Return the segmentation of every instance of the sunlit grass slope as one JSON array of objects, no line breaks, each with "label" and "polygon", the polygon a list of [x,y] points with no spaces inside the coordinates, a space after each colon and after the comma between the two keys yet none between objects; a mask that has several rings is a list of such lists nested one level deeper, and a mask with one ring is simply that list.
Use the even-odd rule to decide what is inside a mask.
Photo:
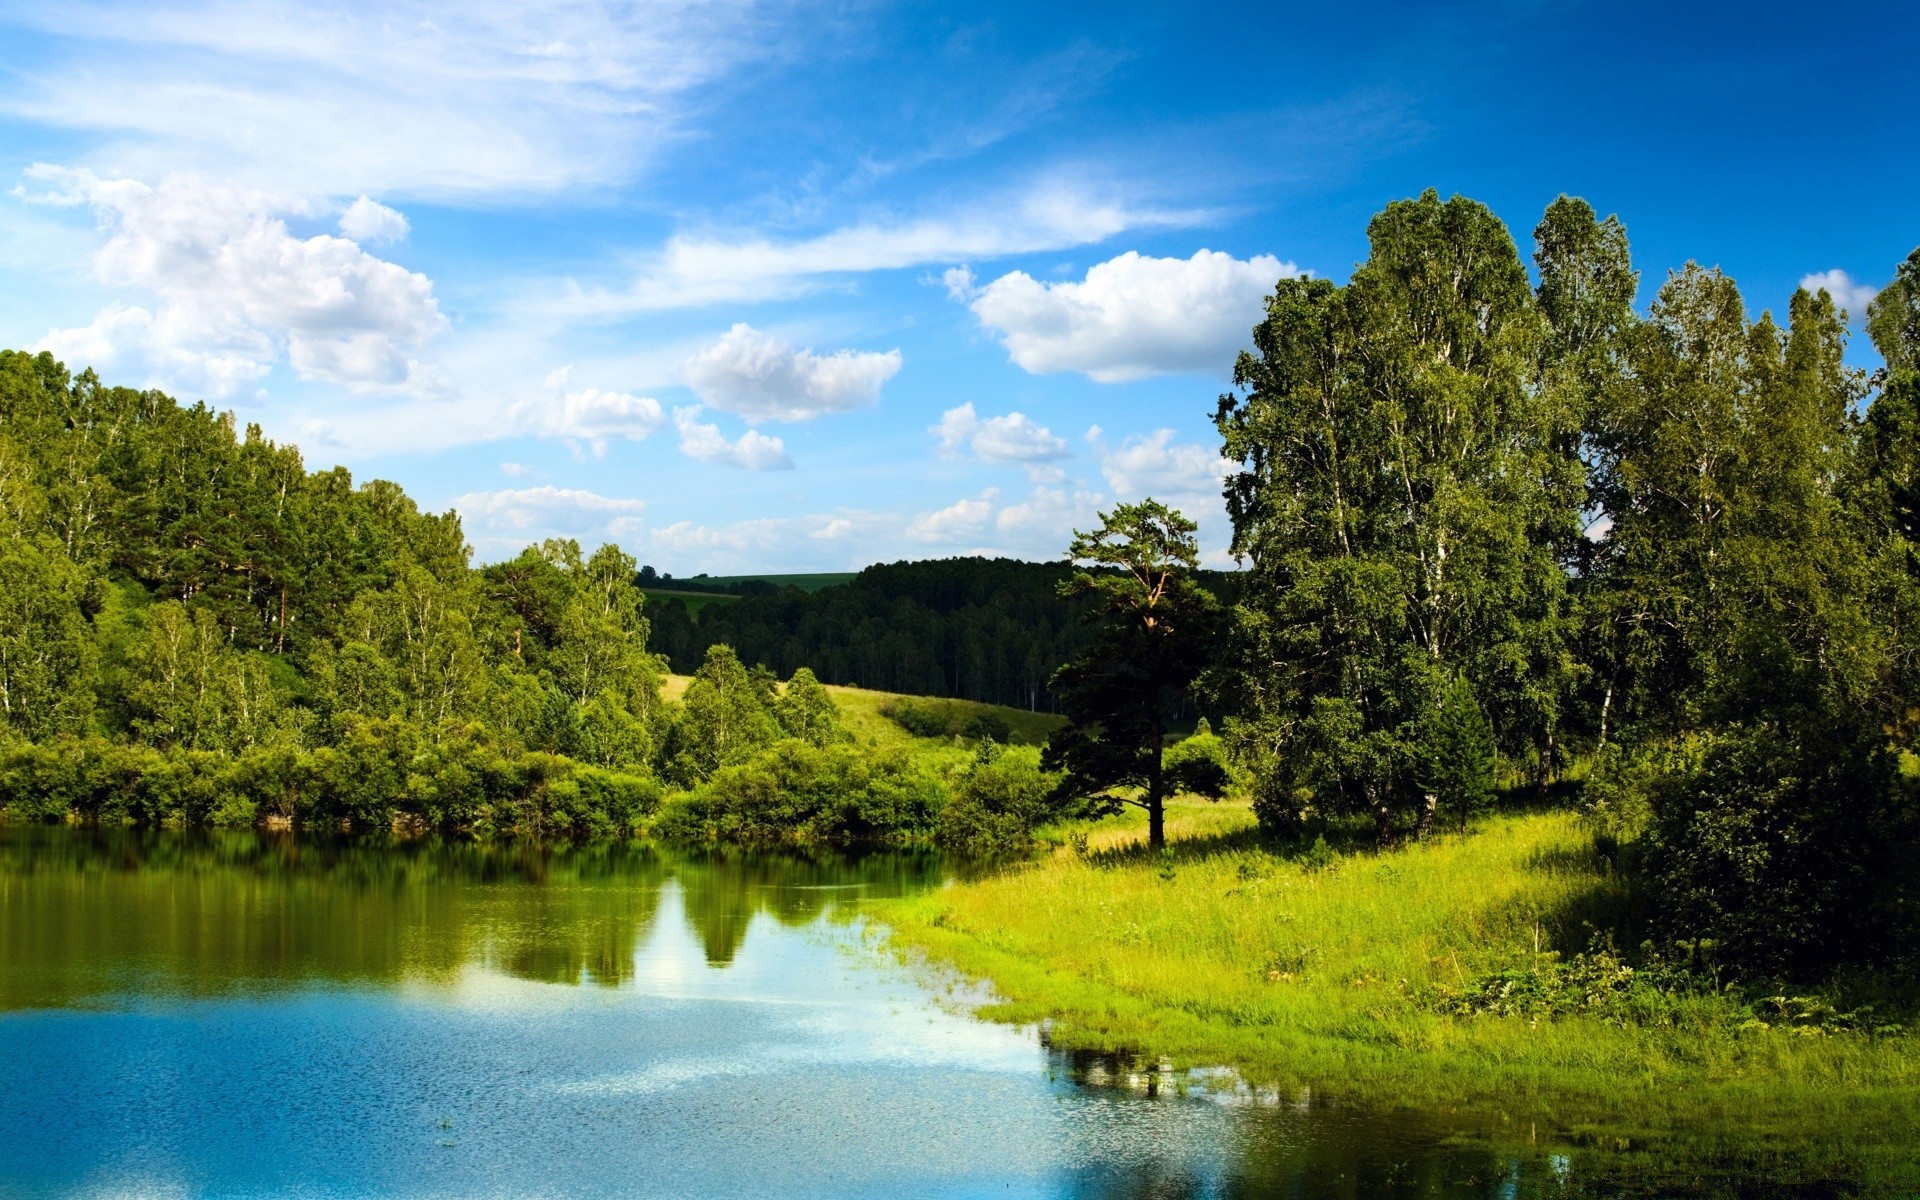
[{"label": "sunlit grass slope", "polygon": [[[860,742],[881,745],[904,745],[927,739],[916,739],[882,714],[883,707],[893,701],[910,700],[915,703],[951,709],[965,718],[980,714],[995,715],[1007,722],[1013,744],[1042,745],[1049,733],[1064,721],[1055,714],[1037,713],[1010,707],[956,699],[908,697],[893,693],[850,687],[829,685],[826,689],[835,701],[843,724]],[[676,700],[683,696],[691,676],[667,675],[662,690],[663,695]]]},{"label": "sunlit grass slope", "polygon": [[985,1015],[1021,1022],[1049,1019],[1055,1043],[1239,1068],[1256,1082],[1318,1086],[1358,1099],[1479,1106],[1502,1112],[1553,1114],[1556,1099],[1580,1097],[1580,1112],[1654,1124],[1715,1114],[1753,1121],[1791,1120],[1793,1129],[1846,1128],[1851,1136],[1899,1138],[1915,1128],[1920,1066],[1907,1038],[1744,1028],[1731,1000],[1711,995],[1682,1002],[1671,1026],[1621,1026],[1586,1017],[1551,1019],[1441,1015],[1431,1001],[1436,988],[1527,962],[1587,913],[1618,899],[1621,884],[1595,856],[1574,815],[1553,812],[1493,817],[1478,831],[1387,854],[1352,853],[1321,870],[1261,848],[1244,805],[1178,804],[1169,822],[1175,843],[1164,858],[1146,855],[1135,816],[1086,827],[1084,844],[1056,848],[1038,861],[871,909],[901,948],[992,984],[1000,999]]}]

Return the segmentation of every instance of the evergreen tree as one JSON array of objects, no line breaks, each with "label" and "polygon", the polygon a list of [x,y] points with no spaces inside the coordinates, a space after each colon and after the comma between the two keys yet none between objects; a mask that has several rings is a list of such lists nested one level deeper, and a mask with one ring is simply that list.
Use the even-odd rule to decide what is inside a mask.
[{"label": "evergreen tree", "polygon": [[1060,668],[1052,682],[1069,722],[1048,741],[1045,768],[1063,772],[1058,795],[1092,813],[1117,811],[1121,804],[1135,804],[1149,814],[1149,845],[1157,850],[1165,844],[1164,803],[1170,792],[1163,761],[1169,720],[1190,701],[1192,687],[1214,648],[1218,611],[1216,600],[1196,583],[1196,524],[1152,499],[1112,510],[1092,534],[1076,533],[1068,557],[1105,570],[1077,573],[1063,588],[1092,602],[1088,618],[1097,631],[1092,645],[1078,658]]}]

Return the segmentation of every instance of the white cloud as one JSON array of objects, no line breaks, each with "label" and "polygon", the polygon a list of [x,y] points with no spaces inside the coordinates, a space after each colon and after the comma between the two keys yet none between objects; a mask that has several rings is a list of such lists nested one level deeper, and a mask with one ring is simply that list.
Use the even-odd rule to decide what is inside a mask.
[{"label": "white cloud", "polygon": [[[1091,197],[1082,188],[1044,183],[1022,196],[995,200],[960,213],[901,222],[868,222],[797,240],[776,240],[760,235],[676,235],[654,256],[632,288],[618,292],[579,292],[562,306],[580,313],[617,313],[792,298],[812,292],[838,276],[967,260],[985,260],[1096,243],[1134,229],[1193,225],[1212,215],[1201,211],[1135,208],[1121,202]],[[942,280],[949,287],[972,278],[948,270]]]},{"label": "white cloud", "polygon": [[799,421],[831,412],[842,412],[877,404],[881,387],[899,371],[902,360],[899,350],[877,353],[843,350],[824,355],[790,345],[742,323],[687,360],[684,370],[689,385],[706,405],[753,420]]},{"label": "white cloud", "polygon": [[499,467],[502,474],[510,478],[524,478],[533,474],[532,468],[516,462],[500,462]]},{"label": "white cloud", "polygon": [[877,560],[876,544],[897,540],[901,526],[898,517],[851,509],[828,513],[752,519],[714,526],[682,520],[650,531],[649,553],[670,563],[674,572],[791,569],[820,569],[822,553],[838,556],[836,564],[857,569]]},{"label": "white cloud", "polygon": [[945,456],[955,456],[964,448],[970,448],[975,456],[986,462],[1032,464],[1043,463],[1071,456],[1066,442],[1018,411],[981,420],[971,402],[945,411],[940,422],[928,430],[940,439],[940,452]]},{"label": "white cloud", "polygon": [[425,0],[335,3],[324,0],[176,0],[112,5],[82,0],[29,0],[9,7],[6,23],[36,46],[35,62],[0,85],[0,111],[50,126],[94,133],[101,159],[147,177],[184,167],[313,195],[547,192],[624,181],[678,128],[695,91],[765,53],[777,32],[749,0],[696,4],[675,0],[476,0],[456,6]]},{"label": "white cloud", "polygon": [[1224,253],[1201,250],[1188,259],[1146,257],[1131,251],[1090,268],[1082,282],[1043,283],[1017,270],[978,288],[969,305],[985,327],[1000,333],[1013,361],[1033,374],[1078,371],[1100,382],[1122,382],[1162,373],[1231,371],[1235,356],[1262,315],[1263,303],[1279,279],[1301,275],[1299,268],[1267,255],[1241,261]]},{"label": "white cloud", "polygon": [[792,469],[794,463],[785,450],[782,439],[762,434],[750,428],[735,441],[729,442],[715,424],[698,422],[699,406],[674,409],[674,420],[679,432],[681,453],[702,462],[729,465],[756,471]]},{"label": "white cloud", "polygon": [[410,232],[409,223],[402,213],[362,195],[344,210],[337,225],[344,236],[359,243],[386,243],[404,241]]},{"label": "white cloud", "polygon": [[976,293],[976,282],[974,274],[968,265],[947,268],[941,275],[941,282],[952,300],[964,302],[970,300]]},{"label": "white cloud", "polygon": [[997,491],[988,489],[975,498],[964,498],[944,508],[915,516],[906,526],[906,537],[916,542],[947,545],[966,542],[976,538],[990,527]]},{"label": "white cloud", "polygon": [[1053,559],[1063,556],[1077,526],[1091,528],[1097,524],[1099,507],[1104,498],[1096,492],[1039,486],[1027,501],[1004,508],[996,517],[996,527],[1004,534],[1012,535],[1018,544],[1030,554],[1043,559]]},{"label": "white cloud", "polygon": [[291,234],[282,216],[300,213],[299,203],[179,176],[151,185],[128,179],[104,179],[84,171],[36,165],[26,176],[45,190],[25,198],[51,204],[89,204],[105,237],[93,259],[94,274],[108,287],[147,293],[152,307],[115,303],[81,328],[50,331],[39,347],[104,370],[144,370],[150,377],[224,397],[265,376],[282,356],[302,378],[340,384],[359,391],[430,390],[434,380],[414,355],[445,327],[429,278],[369,254],[351,240],[325,235],[302,239]]},{"label": "white cloud", "polygon": [[508,557],[526,544],[550,536],[632,540],[642,532],[642,500],[607,497],[590,491],[547,486],[469,493],[455,498],[451,504],[461,514],[465,530],[482,558]]},{"label": "white cloud", "polygon": [[1102,473],[1118,498],[1128,501],[1151,496],[1166,502],[1202,498],[1219,503],[1222,480],[1235,468],[1215,450],[1195,444],[1174,445],[1174,430],[1162,428],[1149,435],[1128,437],[1118,449],[1106,450],[1101,455]]},{"label": "white cloud", "polygon": [[1804,276],[1800,281],[1800,287],[1810,292],[1827,291],[1836,305],[1842,309],[1856,322],[1865,319],[1870,302],[1877,296],[1879,288],[1853,280],[1846,271],[1837,268]]},{"label": "white cloud", "polygon": [[605,453],[609,438],[642,441],[664,427],[667,419],[664,409],[655,398],[593,388],[566,389],[571,368],[562,368],[548,374],[543,397],[523,402],[514,409],[517,426],[537,435],[564,439],[571,443],[586,443],[597,456]]}]

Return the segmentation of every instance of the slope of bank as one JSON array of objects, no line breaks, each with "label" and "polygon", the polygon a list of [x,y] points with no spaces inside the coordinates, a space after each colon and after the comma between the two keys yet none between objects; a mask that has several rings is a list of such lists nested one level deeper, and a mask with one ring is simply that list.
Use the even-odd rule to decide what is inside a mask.
[{"label": "slope of bank", "polygon": [[1652,989],[1609,991],[1623,976],[1579,984],[1560,1015],[1461,1013],[1470,1002],[1552,972],[1553,948],[1583,934],[1583,919],[1617,911],[1626,891],[1568,812],[1495,816],[1478,831],[1387,854],[1277,856],[1260,847],[1246,808],[1193,802],[1174,812],[1174,846],[1160,858],[1131,847],[1139,835],[1123,820],[1094,827],[1034,863],[871,909],[900,951],[990,983],[999,998],[983,1015],[1015,1022],[1047,1021],[1056,1045],[1139,1054],[1150,1061],[1233,1066],[1255,1083],[1323,1088],[1358,1101],[1473,1107],[1498,1115],[1630,1131],[1730,1119],[1794,1142],[1830,1129],[1871,1144],[1906,1145],[1920,1124],[1920,1056],[1903,1033],[1850,1028],[1844,1019],[1809,1020],[1790,996],[1774,1022],[1758,1017],[1751,999],[1713,991],[1649,999]]}]

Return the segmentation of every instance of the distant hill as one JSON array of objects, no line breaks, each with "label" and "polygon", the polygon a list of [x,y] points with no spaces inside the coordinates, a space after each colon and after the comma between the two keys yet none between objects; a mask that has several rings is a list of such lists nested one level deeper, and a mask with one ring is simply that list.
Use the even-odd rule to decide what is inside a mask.
[{"label": "distant hill", "polygon": [[[713,604],[718,595],[676,595],[660,590],[684,588],[682,579],[647,586],[651,649],[667,654],[674,672],[692,672],[713,643],[731,644],[745,662],[764,664],[784,676],[800,666],[810,667],[823,682],[923,696],[951,697],[1038,711],[1054,709],[1047,683],[1054,671],[1086,643],[1078,605],[1061,597],[1059,587],[1073,573],[1070,564],[971,557],[872,565],[856,575],[734,576],[737,599]],[[1235,577],[1210,575],[1209,580],[1226,600]],[[799,584],[771,586],[779,579],[825,581],[810,589]]]},{"label": "distant hill", "polygon": [[701,574],[685,579],[657,573],[651,565],[642,567],[635,582],[649,593],[683,594],[743,595],[792,587],[808,593],[850,582],[858,576],[855,572],[772,574],[756,574],[717,576]]}]

